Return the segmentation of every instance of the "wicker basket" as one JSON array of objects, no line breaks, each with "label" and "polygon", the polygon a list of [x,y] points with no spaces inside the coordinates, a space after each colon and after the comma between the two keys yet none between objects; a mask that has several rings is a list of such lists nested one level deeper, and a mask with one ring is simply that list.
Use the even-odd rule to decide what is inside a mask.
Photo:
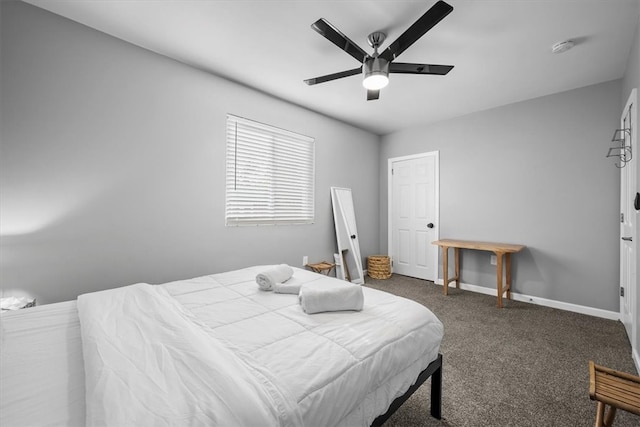
[{"label": "wicker basket", "polygon": [[367,270],[368,274],[371,278],[378,279],[389,279],[391,276],[391,272],[390,257],[382,255],[374,255],[368,257],[367,262]]}]

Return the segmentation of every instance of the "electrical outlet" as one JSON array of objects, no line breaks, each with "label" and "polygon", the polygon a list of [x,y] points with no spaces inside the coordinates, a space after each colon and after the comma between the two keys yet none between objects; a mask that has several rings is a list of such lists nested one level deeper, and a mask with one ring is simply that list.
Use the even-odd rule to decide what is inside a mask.
[{"label": "electrical outlet", "polygon": [[496,255],[491,255],[490,261],[491,265],[495,265],[497,264],[497,260]]},{"label": "electrical outlet", "polygon": [[306,266],[308,263],[308,256],[303,256],[303,266]]}]

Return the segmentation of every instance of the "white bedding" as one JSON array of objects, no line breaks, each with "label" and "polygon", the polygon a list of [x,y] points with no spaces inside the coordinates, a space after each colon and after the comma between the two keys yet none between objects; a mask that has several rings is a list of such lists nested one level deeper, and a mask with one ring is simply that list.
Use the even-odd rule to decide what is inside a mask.
[{"label": "white bedding", "polygon": [[[198,329],[187,328],[196,338],[182,350],[197,347],[220,346],[228,356],[223,363],[238,364],[259,371],[278,390],[277,397],[283,407],[291,406],[282,422],[308,426],[355,425],[368,426],[376,416],[384,413],[393,399],[403,394],[427,365],[436,358],[443,332],[442,324],[430,311],[415,302],[364,287],[364,309],[359,312],[331,312],[308,315],[303,312],[295,295],[261,291],[255,281],[256,274],[266,267],[262,266],[165,284],[154,288],[165,290],[175,298],[161,301],[176,309],[169,324],[190,320]],[[61,374],[50,383],[36,375],[30,375],[31,385],[19,385],[14,375],[9,387],[5,385],[6,361],[15,366],[15,372],[27,372],[16,355],[21,351],[32,351],[42,346],[39,342],[25,343],[25,349],[12,348],[11,355],[5,356],[4,343],[20,337],[18,319],[34,308],[2,316],[3,353],[1,425],[79,425],[84,416],[84,406],[77,402],[69,408],[58,408],[65,400],[47,401],[45,393],[72,396],[85,389],[76,381],[60,381]],[[334,283],[335,279],[294,267],[294,277],[304,282]],[[64,357],[53,358],[58,364],[49,366],[83,378],[82,368],[74,365],[63,367]],[[207,350],[197,350],[204,363],[217,363],[219,358],[212,358]],[[184,391],[176,391],[185,405],[192,404]],[[49,340],[48,354],[62,351]],[[70,325],[74,322],[73,313],[62,313]],[[34,409],[34,398],[47,410]],[[44,372],[45,363],[36,363],[39,373]],[[277,425],[280,415],[268,424]],[[73,330],[68,338],[77,339]],[[180,355],[172,364],[182,360]],[[155,373],[149,380],[158,379]],[[248,412],[253,405],[245,405]]]},{"label": "white bedding", "polygon": [[295,427],[302,425],[300,413],[294,401],[285,395],[275,379],[246,355],[209,336],[208,331],[162,287],[145,284],[138,284],[121,288],[83,295],[78,298],[78,309],[81,326],[86,382],[86,416],[88,426],[257,426],[261,425]]}]

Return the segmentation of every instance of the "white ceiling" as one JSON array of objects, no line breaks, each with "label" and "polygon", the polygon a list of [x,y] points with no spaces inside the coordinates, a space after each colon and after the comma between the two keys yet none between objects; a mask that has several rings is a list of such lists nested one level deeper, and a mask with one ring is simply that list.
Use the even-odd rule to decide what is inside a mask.
[{"label": "white ceiling", "polygon": [[[25,0],[30,3],[137,45],[378,134],[384,134],[420,124],[437,121],[532,98],[619,78],[623,76],[638,21],[640,0],[446,0],[455,10],[399,57],[397,61],[452,65],[456,67],[446,76],[391,74],[389,86],[382,90],[379,101],[368,101],[359,75],[308,87],[302,80],[357,67],[356,61],[309,27],[322,16],[369,53],[366,36],[373,31],[384,31],[389,35],[382,50],[434,4],[435,0],[409,1],[348,0],[344,1],[265,0],[259,1],[181,0]],[[551,54],[551,45],[566,39],[573,39],[577,46],[562,54]]]}]

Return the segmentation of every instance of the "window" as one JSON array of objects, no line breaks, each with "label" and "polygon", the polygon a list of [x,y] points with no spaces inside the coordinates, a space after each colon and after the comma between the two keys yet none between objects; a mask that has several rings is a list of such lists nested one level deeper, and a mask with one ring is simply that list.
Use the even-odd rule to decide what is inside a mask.
[{"label": "window", "polygon": [[226,150],[226,225],[301,224],[311,224],[314,220],[314,139],[306,136],[232,115],[227,115]]}]

